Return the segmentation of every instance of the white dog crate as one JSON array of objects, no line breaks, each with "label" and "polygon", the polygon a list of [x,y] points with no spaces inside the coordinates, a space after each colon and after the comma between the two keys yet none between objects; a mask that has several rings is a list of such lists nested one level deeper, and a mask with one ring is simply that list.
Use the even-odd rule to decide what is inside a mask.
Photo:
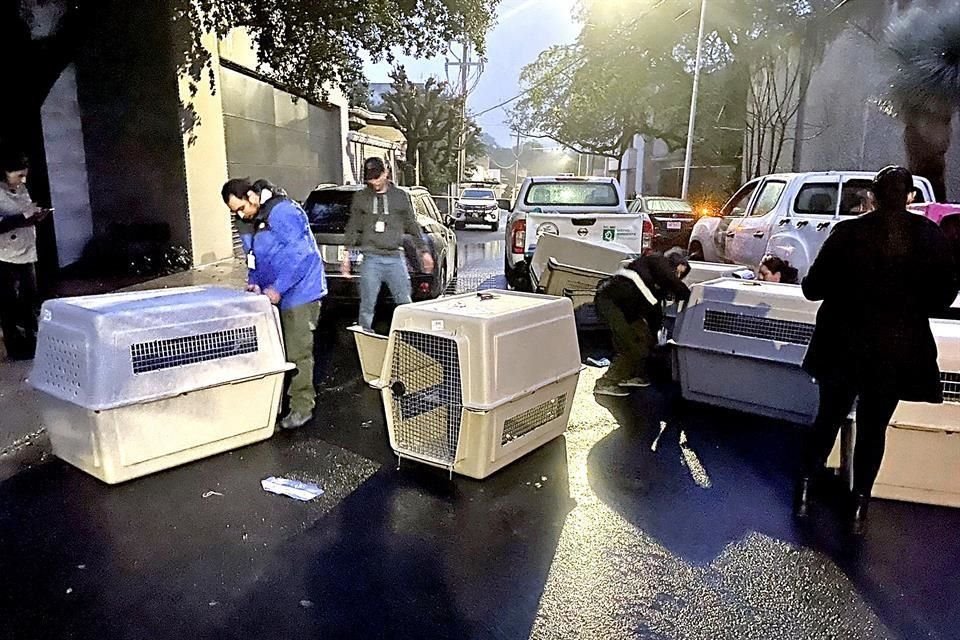
[{"label": "white dog crate", "polygon": [[365,371],[373,371],[379,342],[387,341],[379,378],[372,383],[382,392],[391,446],[397,455],[481,479],[562,434],[566,429],[581,366],[572,306],[566,298],[493,290],[397,307],[388,339],[358,330],[355,334]]},{"label": "white dog crate", "polygon": [[108,483],[117,483],[271,437],[283,388],[284,373],[292,367],[285,360],[277,312],[266,297],[211,287],[195,287],[51,300],[43,304],[36,357],[30,381],[42,393],[43,421],[57,456]]},{"label": "white dog crate", "polygon": [[588,290],[595,290],[598,282],[616,272],[620,267],[621,262],[630,258],[631,254],[627,247],[614,244],[601,244],[557,236],[549,233],[540,237],[530,265],[531,282],[537,291],[550,295],[561,296],[565,290],[579,291]]},{"label": "white dog crate", "polygon": [[729,279],[722,279],[694,285],[689,303],[678,319],[674,335],[683,398],[694,401],[801,423],[811,423],[817,411],[818,391],[810,376],[801,369],[801,363],[813,332],[818,304],[805,300],[799,286]]},{"label": "white dog crate", "polygon": [[684,280],[688,286],[726,277],[733,277],[738,273],[749,269],[745,266],[722,263],[715,263],[696,261],[690,261],[690,271]]},{"label": "white dog crate", "polygon": [[[960,507],[960,321],[934,320],[931,325],[938,347],[938,357],[943,388],[944,404],[900,402],[886,434],[886,450],[873,492],[874,497],[955,507]],[[853,445],[856,427],[854,422],[839,438],[830,459],[829,466],[846,468],[848,481],[852,484]],[[841,465],[841,440],[844,444],[844,454]]]}]

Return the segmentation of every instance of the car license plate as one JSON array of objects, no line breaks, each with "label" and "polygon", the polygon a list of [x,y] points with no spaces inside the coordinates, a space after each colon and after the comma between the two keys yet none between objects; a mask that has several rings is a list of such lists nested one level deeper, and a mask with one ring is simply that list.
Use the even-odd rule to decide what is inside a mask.
[{"label": "car license plate", "polygon": [[665,224],[668,230],[680,230],[682,226],[682,221],[669,221]]}]

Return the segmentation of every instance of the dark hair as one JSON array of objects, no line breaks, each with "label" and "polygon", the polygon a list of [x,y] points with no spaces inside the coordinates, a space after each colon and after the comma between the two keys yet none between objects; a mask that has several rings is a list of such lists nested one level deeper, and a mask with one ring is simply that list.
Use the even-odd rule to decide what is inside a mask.
[{"label": "dark hair", "polygon": [[364,180],[370,180],[378,178],[384,174],[387,170],[383,159],[374,156],[365,160],[363,174]]},{"label": "dark hair", "polygon": [[679,247],[674,247],[665,252],[664,256],[674,269],[681,265],[685,267],[684,277],[690,272],[690,268],[687,251]]},{"label": "dark hair", "polygon": [[799,284],[798,278],[799,274],[798,270],[790,265],[788,261],[773,255],[765,255],[761,261],[761,265],[767,268],[770,272],[781,276],[780,282],[786,284]]},{"label": "dark hair", "polygon": [[4,150],[0,152],[0,170],[10,173],[29,169],[29,164],[27,156],[21,152],[10,150]]},{"label": "dark hair", "polygon": [[239,199],[245,199],[250,191],[256,191],[251,183],[249,178],[234,178],[226,182],[223,186],[221,191],[221,195],[224,203],[228,205],[230,196],[233,196]]},{"label": "dark hair", "polygon": [[[953,214],[942,219],[940,223],[940,228],[944,234],[956,249],[960,249],[960,214]],[[960,269],[960,264],[956,266]],[[959,253],[957,257],[960,257]]]},{"label": "dark hair", "polygon": [[901,209],[905,207],[908,194],[914,190],[913,177],[909,170],[903,167],[891,165],[882,169],[876,175],[871,189],[880,208],[890,208]]}]

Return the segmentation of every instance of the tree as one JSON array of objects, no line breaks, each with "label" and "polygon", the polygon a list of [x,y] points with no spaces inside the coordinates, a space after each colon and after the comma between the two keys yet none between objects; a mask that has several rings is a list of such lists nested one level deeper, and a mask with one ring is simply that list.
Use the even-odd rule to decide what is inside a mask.
[{"label": "tree", "polygon": [[420,183],[434,193],[445,192],[449,184],[463,177],[457,175],[461,130],[465,126],[463,138],[468,164],[484,153],[484,146],[480,138],[480,128],[471,118],[463,119],[463,102],[461,97],[453,95],[448,84],[432,78],[421,84],[412,83],[401,65],[391,72],[392,86],[391,91],[383,95],[381,109],[394,117],[407,140],[406,161],[403,166],[404,182],[414,185],[419,165]]},{"label": "tree", "polygon": [[938,12],[915,8],[891,24],[886,36],[886,44],[896,57],[897,69],[890,84],[890,98],[896,114],[904,123],[904,142],[910,171],[931,180],[938,201],[946,201],[946,155],[951,143],[953,115],[960,103],[960,2],[952,2]]},{"label": "tree", "polygon": [[[362,82],[365,56],[373,60],[391,59],[396,48],[407,54],[429,56],[438,53],[452,40],[466,38],[481,52],[499,0],[383,0],[379,2],[346,2],[331,0],[162,0],[182,42],[170,44],[182,46],[182,65],[194,78],[198,91],[210,58],[200,39],[210,32],[222,37],[235,28],[246,28],[251,33],[263,71],[284,85],[296,88],[302,97],[319,101],[333,84],[347,91]],[[97,47],[97,42],[86,39],[87,24],[111,22],[110,3],[102,0],[0,0],[0,56],[6,65],[27,60],[24,72],[18,76],[15,96],[0,100],[0,140],[29,150],[35,165],[42,164],[42,138],[40,127],[40,108],[57,79],[83,47]]]}]

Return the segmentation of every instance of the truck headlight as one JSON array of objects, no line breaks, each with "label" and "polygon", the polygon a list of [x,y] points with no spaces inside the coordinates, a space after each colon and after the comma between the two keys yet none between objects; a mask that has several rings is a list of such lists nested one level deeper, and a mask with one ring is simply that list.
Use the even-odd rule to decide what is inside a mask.
[{"label": "truck headlight", "polygon": [[536,231],[537,238],[545,234],[559,235],[559,230],[556,224],[549,222],[539,224]]}]

